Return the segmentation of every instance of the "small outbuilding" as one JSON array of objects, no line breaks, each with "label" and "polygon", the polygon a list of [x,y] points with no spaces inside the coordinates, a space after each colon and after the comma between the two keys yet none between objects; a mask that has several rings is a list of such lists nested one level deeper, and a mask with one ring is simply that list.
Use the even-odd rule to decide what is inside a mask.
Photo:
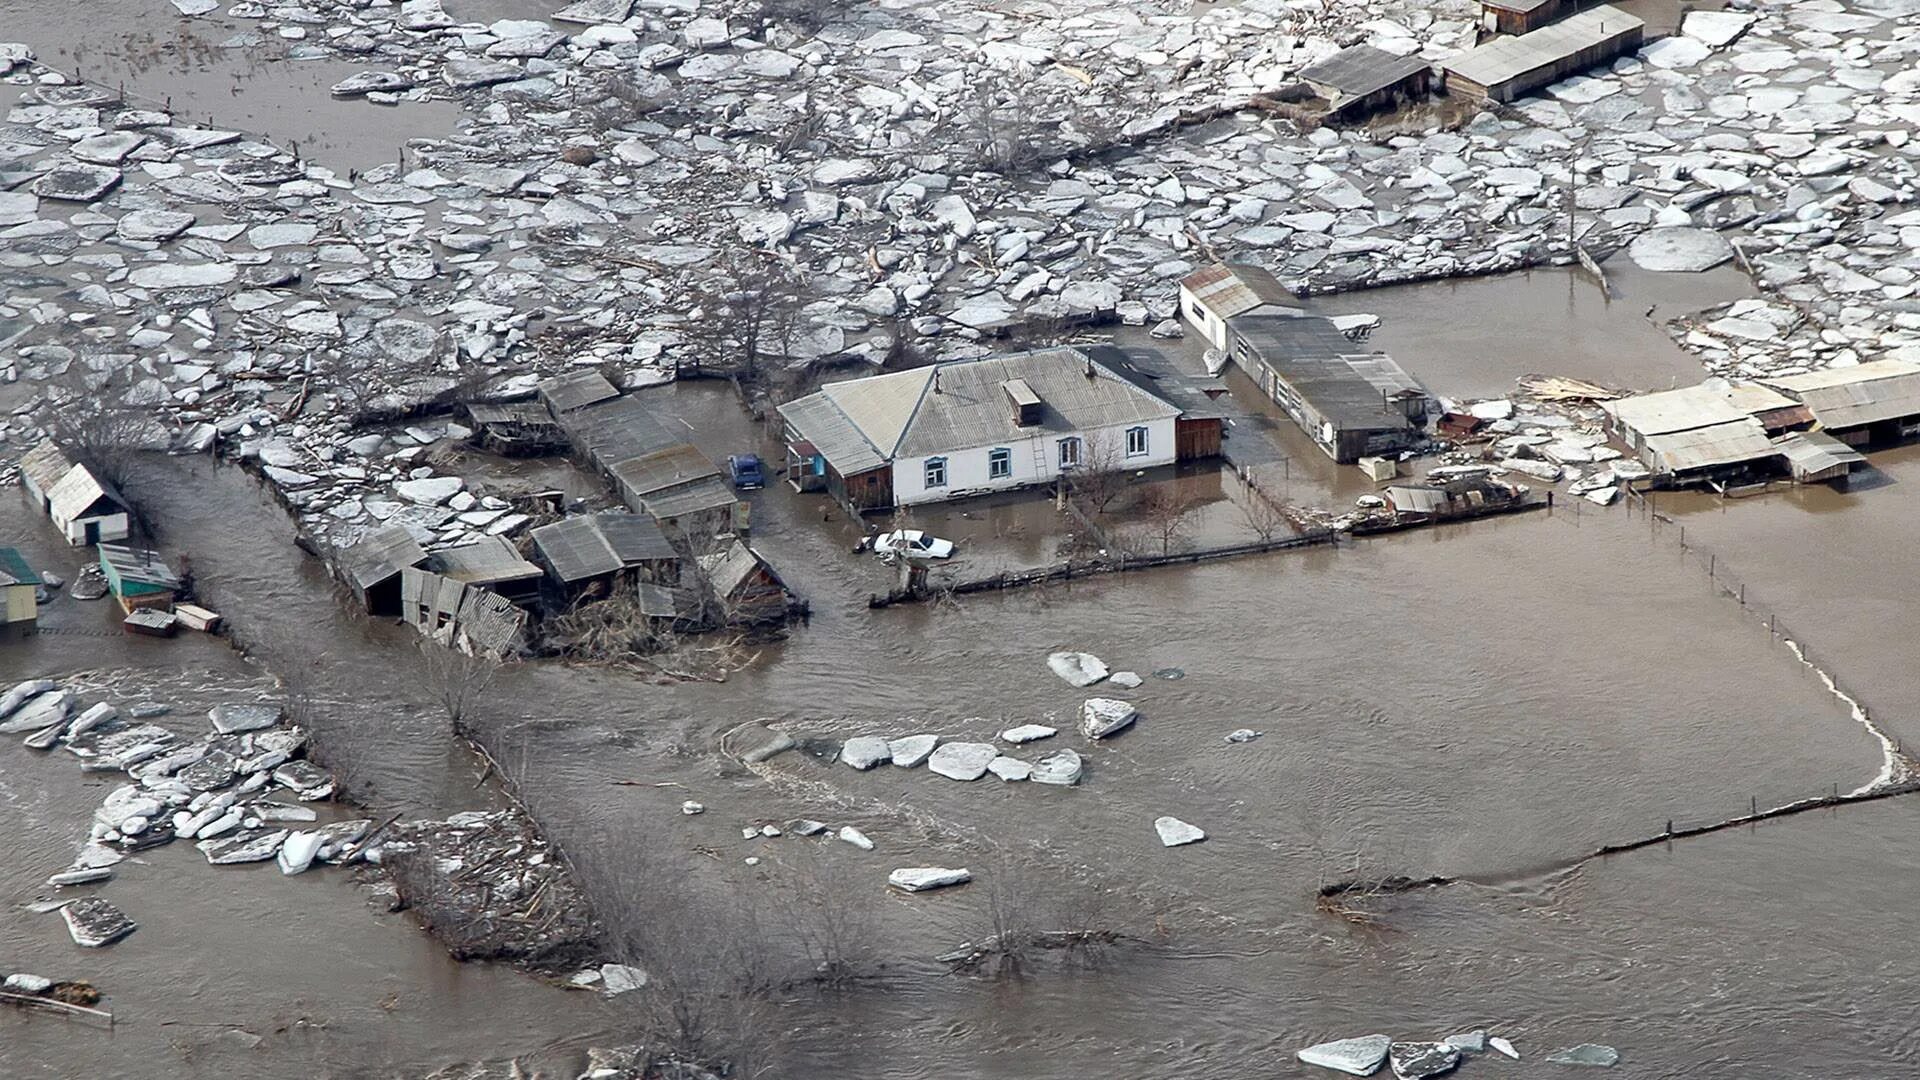
[{"label": "small outbuilding", "polygon": [[1718,480],[1750,473],[1763,473],[1775,467],[1782,451],[1769,437],[1761,422],[1731,402],[1725,385],[1706,384],[1603,402],[1601,407],[1608,415],[1613,434],[1664,483]]},{"label": "small outbuilding", "polygon": [[1575,0],[1481,0],[1481,30],[1487,34],[1522,35],[1541,28],[1560,18],[1576,6]]},{"label": "small outbuilding", "polygon": [[4,592],[4,625],[0,630],[9,635],[34,633],[37,627],[37,611],[38,591],[43,581],[15,547],[0,547],[0,592]]},{"label": "small outbuilding", "polygon": [[730,539],[717,551],[699,558],[700,567],[721,610],[720,621],[729,626],[750,626],[781,622],[787,618],[790,596],[779,576],[747,543],[736,537]]},{"label": "small outbuilding", "polygon": [[620,499],[632,512],[650,515],[667,532],[688,537],[747,531],[749,507],[735,496],[732,486],[713,462],[690,444],[682,443],[614,463],[609,471]]},{"label": "small outbuilding", "polygon": [[402,525],[390,523],[342,552],[340,561],[342,576],[358,601],[374,616],[395,616],[401,614],[401,576],[404,569],[417,567],[427,559],[426,553],[410,531]]},{"label": "small outbuilding", "polygon": [[540,567],[524,559],[512,545],[500,537],[486,537],[476,542],[431,553],[426,557],[425,570],[467,586],[483,589],[514,601],[533,601],[537,596],[539,581],[543,574]]},{"label": "small outbuilding", "polygon": [[1435,76],[1432,65],[1416,56],[1402,56],[1368,45],[1361,44],[1352,46],[1302,70],[1299,76],[1328,104],[1328,115],[1351,118],[1377,111],[1393,109],[1405,102],[1423,99],[1431,93]]},{"label": "small outbuilding", "polygon": [[1473,100],[1509,102],[1533,90],[1554,83],[1638,49],[1644,40],[1644,23],[1639,18],[1604,3],[1515,37],[1500,37],[1442,62],[1446,92]]},{"label": "small outbuilding", "polygon": [[1791,433],[1776,440],[1794,480],[1800,483],[1815,483],[1843,480],[1867,460],[1858,451],[1831,435],[1816,431]]},{"label": "small outbuilding", "polygon": [[470,402],[464,408],[474,428],[473,442],[484,449],[505,456],[533,456],[559,452],[568,446],[565,434],[545,404],[532,401],[498,403],[490,402]]},{"label": "small outbuilding", "polygon": [[130,516],[126,500],[110,485],[98,478],[88,466],[77,464],[49,438],[21,458],[22,484],[41,512],[47,515],[70,545],[79,546],[126,539],[130,531]]},{"label": "small outbuilding", "polygon": [[629,513],[604,513],[574,516],[536,529],[530,534],[537,559],[562,590],[571,594],[604,584],[610,586],[620,579],[671,586],[679,580],[679,554],[658,524],[646,516]]},{"label": "small outbuilding", "polygon": [[539,382],[535,390],[539,399],[557,419],[567,413],[621,396],[620,391],[596,370],[588,369],[554,376]]},{"label": "small outbuilding", "polygon": [[182,586],[182,580],[155,552],[145,549],[136,549],[109,543],[99,543],[97,547],[99,565],[110,590],[125,612],[129,613],[142,608],[154,608],[169,612]]}]

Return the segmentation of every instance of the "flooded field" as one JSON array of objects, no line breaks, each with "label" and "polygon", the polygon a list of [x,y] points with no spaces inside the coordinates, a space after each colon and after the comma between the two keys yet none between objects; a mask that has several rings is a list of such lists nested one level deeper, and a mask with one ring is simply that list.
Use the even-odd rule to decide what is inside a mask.
[{"label": "flooded field", "polygon": [[[799,998],[789,1009],[865,1018],[827,1038],[796,1022],[791,1075],[995,1075],[1001,1059],[1028,1076],[1081,1076],[1073,1046],[1203,1072],[1236,1062],[1301,1076],[1291,1050],[1328,1034],[1496,1023],[1537,1043],[1606,1039],[1662,1073],[1714,1060],[1690,1032],[1696,964],[1737,962],[1687,921],[1704,887],[1745,888],[1746,869],[1723,835],[1561,873],[1563,862],[1600,845],[1869,781],[1879,766],[1879,745],[1764,631],[1623,511],[1502,520],[1319,550],[868,616],[862,590],[866,568],[805,517],[806,501],[773,490],[758,497],[759,544],[784,566],[812,553],[814,619],[724,684],[641,685],[620,674],[534,664],[509,671],[489,709],[557,843],[643,866],[692,905],[727,895],[763,902],[819,882],[825,866],[871,906],[872,936],[889,962],[878,988]],[[245,473],[176,458],[154,475],[166,536],[188,549],[265,665],[297,667],[373,708],[418,713],[410,652],[335,604],[313,566],[290,554],[262,557],[254,538],[286,530]],[[920,771],[861,774],[791,753],[746,773],[720,752],[729,731],[750,720],[823,736],[921,731],[986,737],[1017,722],[1069,722],[1081,696],[1044,669],[1047,650],[1082,647],[1142,673],[1179,668],[1184,679],[1147,679],[1138,730],[1096,747],[1069,733],[1050,740],[1091,754],[1080,788],[949,782]],[[995,874],[1051,897],[1098,892],[1111,920],[1139,938],[1096,966],[1009,984],[942,977],[930,956],[980,933]],[[1351,927],[1313,911],[1313,889],[1354,871],[1456,875],[1479,883],[1393,901],[1380,931]],[[416,799],[444,732],[403,724],[379,729],[375,788]],[[883,899],[880,883],[892,866],[971,865],[982,880],[949,896]],[[799,817],[859,826],[877,851],[793,836],[740,840],[741,826]],[[1845,839],[1849,812],[1755,829],[1752,842],[1795,829],[1814,860]],[[1163,813],[1201,824],[1211,839],[1193,848],[1161,850],[1149,822]],[[1247,745],[1222,741],[1239,726],[1266,733]],[[699,818],[677,812],[686,797],[708,806]],[[1743,1020],[1764,1028],[1766,995]]]}]

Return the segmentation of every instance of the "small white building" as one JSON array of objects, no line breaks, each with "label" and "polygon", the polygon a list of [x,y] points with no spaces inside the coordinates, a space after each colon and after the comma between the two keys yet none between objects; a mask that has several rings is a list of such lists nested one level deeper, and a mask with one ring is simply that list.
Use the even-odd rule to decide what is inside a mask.
[{"label": "small white building", "polygon": [[1247,314],[1304,314],[1295,297],[1265,268],[1247,264],[1215,264],[1195,271],[1182,280],[1179,299],[1182,315],[1212,347],[1225,352],[1231,347],[1227,321]]},{"label": "small white building", "polygon": [[127,539],[130,527],[128,507],[121,496],[85,466],[76,464],[49,438],[22,457],[21,470],[23,486],[41,512],[47,514],[70,545],[94,545],[103,542]]},{"label": "small white building", "polygon": [[823,489],[860,510],[938,501],[1051,482],[1079,469],[1142,469],[1218,452],[1218,417],[1196,419],[1183,431],[1181,408],[1096,358],[1099,350],[1061,347],[1008,356],[947,363],[831,384],[779,408],[787,426],[789,477],[804,490]]}]

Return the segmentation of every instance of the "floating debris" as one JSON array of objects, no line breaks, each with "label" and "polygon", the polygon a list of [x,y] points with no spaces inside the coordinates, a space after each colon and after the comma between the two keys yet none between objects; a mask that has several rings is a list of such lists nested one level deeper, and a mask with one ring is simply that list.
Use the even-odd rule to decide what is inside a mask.
[{"label": "floating debris", "polygon": [[889,874],[888,886],[903,892],[915,893],[965,884],[971,880],[971,873],[965,868],[918,867],[896,869]]},{"label": "floating debris", "polygon": [[1297,1051],[1296,1058],[1305,1063],[1332,1069],[1355,1076],[1369,1076],[1378,1070],[1387,1060],[1393,1041],[1389,1035],[1373,1034],[1322,1043]]},{"label": "floating debris", "polygon": [[137,924],[111,903],[99,897],[87,897],[72,901],[60,909],[73,941],[83,948],[98,948],[108,946],[137,930]]}]

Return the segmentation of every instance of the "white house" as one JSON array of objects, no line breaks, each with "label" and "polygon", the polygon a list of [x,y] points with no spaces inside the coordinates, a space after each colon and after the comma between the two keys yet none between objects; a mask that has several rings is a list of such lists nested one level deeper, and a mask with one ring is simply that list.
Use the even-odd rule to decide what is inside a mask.
[{"label": "white house", "polygon": [[129,514],[123,498],[85,466],[73,463],[52,440],[45,440],[21,458],[21,471],[24,488],[41,512],[47,514],[70,545],[93,545],[103,541],[124,540],[129,534]]},{"label": "white house", "polygon": [[1183,429],[1182,410],[1116,365],[1101,362],[1102,350],[1060,347],[1002,357],[959,361],[831,384],[779,408],[787,424],[789,479],[802,490],[827,490],[859,510],[932,502],[1050,482],[1075,469],[1139,469],[1218,452],[1218,418],[1195,418]]},{"label": "white house", "polygon": [[1227,321],[1246,314],[1304,314],[1295,297],[1265,268],[1247,264],[1215,264],[1195,271],[1182,280],[1179,298],[1182,314],[1212,347],[1225,352],[1231,347]]}]

